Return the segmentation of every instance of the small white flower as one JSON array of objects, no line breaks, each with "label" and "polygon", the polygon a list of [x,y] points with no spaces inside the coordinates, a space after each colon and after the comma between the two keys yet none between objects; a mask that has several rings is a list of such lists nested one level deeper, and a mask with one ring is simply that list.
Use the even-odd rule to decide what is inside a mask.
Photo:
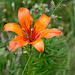
[{"label": "small white flower", "polygon": [[49,12],[49,9],[47,8],[44,9],[46,10],[44,11]]},{"label": "small white flower", "polygon": [[7,9],[4,9],[3,12],[6,12]]},{"label": "small white flower", "polygon": [[23,0],[22,3],[25,4],[25,1]]},{"label": "small white flower", "polygon": [[3,18],[2,21],[6,21],[6,18]]},{"label": "small white flower", "polygon": [[29,53],[27,51],[23,51],[23,53]]},{"label": "small white flower", "polygon": [[14,11],[15,9],[15,4],[16,3],[12,2],[12,7]]},{"label": "small white flower", "polygon": [[48,5],[47,4],[43,4],[43,7],[47,7]]},{"label": "small white flower", "polygon": [[34,8],[38,8],[39,7],[37,3],[34,5]]}]

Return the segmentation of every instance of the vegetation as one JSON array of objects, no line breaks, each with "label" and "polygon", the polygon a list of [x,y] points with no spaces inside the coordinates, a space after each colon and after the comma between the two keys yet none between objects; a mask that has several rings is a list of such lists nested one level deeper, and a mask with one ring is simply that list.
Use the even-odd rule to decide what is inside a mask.
[{"label": "vegetation", "polygon": [[[75,11],[75,1],[73,0],[0,0],[0,75],[74,75],[75,73],[75,42],[75,29],[74,25],[75,19],[74,15]],[[12,52],[9,51],[9,44],[10,40],[12,40],[16,35],[15,33],[11,32],[4,32],[3,29],[4,25],[11,22],[18,23],[19,25],[18,16],[18,11],[20,7],[24,7],[29,9],[32,16],[34,20],[34,21],[33,25],[39,17],[43,14],[45,14],[51,17],[51,20],[47,27],[48,28],[57,28],[62,31],[62,35],[55,37],[53,37],[49,39],[45,39],[43,38],[45,48],[43,53],[38,52],[33,46],[31,50],[31,52],[28,44],[27,46],[20,48],[19,47],[16,51]]]}]

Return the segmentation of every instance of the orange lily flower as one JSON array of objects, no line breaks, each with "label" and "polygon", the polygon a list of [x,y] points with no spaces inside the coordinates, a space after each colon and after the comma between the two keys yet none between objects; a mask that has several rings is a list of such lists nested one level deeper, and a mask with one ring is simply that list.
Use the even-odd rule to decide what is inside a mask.
[{"label": "orange lily flower", "polygon": [[[21,26],[21,28],[18,24],[14,23],[7,23],[4,27],[4,31],[11,31],[15,32],[18,36],[17,36],[12,40],[10,41],[9,48],[10,51],[14,51],[19,47],[23,47],[27,45],[28,44],[32,44],[38,51],[42,53],[44,50],[44,44],[42,38],[41,40],[42,37],[46,38],[50,38],[54,36],[60,35],[61,33],[61,31],[57,29],[54,28],[50,29],[46,29],[47,26],[51,19],[50,17],[49,17],[45,14],[42,15],[35,23],[32,30],[31,31],[31,26],[33,22],[33,19],[31,15],[30,16],[30,11],[26,8],[20,8],[18,12],[18,16],[19,22]],[[28,37],[26,37],[26,35],[27,33]]]}]

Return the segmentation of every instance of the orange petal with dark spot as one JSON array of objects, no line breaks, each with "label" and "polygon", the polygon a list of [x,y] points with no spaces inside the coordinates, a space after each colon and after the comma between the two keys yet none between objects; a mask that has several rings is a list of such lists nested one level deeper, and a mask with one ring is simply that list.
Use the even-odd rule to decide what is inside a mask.
[{"label": "orange petal with dark spot", "polygon": [[39,52],[43,53],[44,49],[44,44],[42,40],[43,39],[39,39],[31,43]]},{"label": "orange petal with dark spot", "polygon": [[21,37],[17,36],[12,40],[11,40],[9,45],[9,49],[12,53],[14,51],[19,47],[23,47],[27,45],[29,43],[27,41],[23,41],[23,39]]}]

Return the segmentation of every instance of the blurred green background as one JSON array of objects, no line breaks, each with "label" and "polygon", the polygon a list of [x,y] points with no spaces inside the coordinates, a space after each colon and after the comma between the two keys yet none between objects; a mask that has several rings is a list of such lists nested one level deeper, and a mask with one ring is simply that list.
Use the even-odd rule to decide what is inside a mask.
[{"label": "blurred green background", "polygon": [[[14,33],[10,32],[3,32],[3,26],[7,23],[12,22],[20,24],[19,23],[18,19],[17,15],[18,17],[18,12],[19,8],[24,7],[28,8],[29,9],[32,16],[34,20],[34,24],[38,18],[43,14],[46,14],[51,17],[51,21],[48,26],[50,28],[57,28],[61,30],[62,31],[62,35],[63,39],[62,41],[63,41],[66,47],[67,53],[66,58],[66,62],[65,64],[66,68],[64,69],[58,70],[54,73],[51,74],[52,75],[75,75],[75,1],[73,0],[0,0],[0,75],[22,75],[17,73],[15,74],[12,73],[14,72],[13,70],[11,74],[8,73],[11,72],[10,68],[13,68],[14,70],[14,65],[12,61],[12,60],[13,56],[13,54],[9,52],[8,45],[10,40],[12,40],[15,35]],[[15,60],[15,62],[15,64],[18,60],[18,57],[16,60],[14,58],[13,60]],[[10,61],[12,62],[11,64],[10,66]],[[42,74],[37,74],[40,75],[44,75]],[[16,55],[15,52],[14,55]],[[32,74],[35,75],[35,74],[36,73]],[[51,75],[49,74],[47,74],[47,75]],[[17,58],[18,56],[19,56],[18,54]],[[15,70],[16,72],[16,69]]]}]

